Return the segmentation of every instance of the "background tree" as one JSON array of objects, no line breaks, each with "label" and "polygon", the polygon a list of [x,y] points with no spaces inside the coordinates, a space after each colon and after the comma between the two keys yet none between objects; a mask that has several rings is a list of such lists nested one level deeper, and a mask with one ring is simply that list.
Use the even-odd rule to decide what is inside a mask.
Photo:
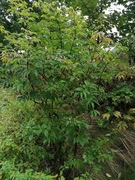
[{"label": "background tree", "polygon": [[[115,41],[119,41],[124,45],[128,47],[129,47],[129,61],[132,66],[135,60],[135,39],[134,35],[135,27],[134,21],[135,17],[134,12],[135,6],[135,2],[133,1],[120,1],[112,0],[114,1],[99,0],[95,1],[81,0],[77,0],[73,2],[71,1],[65,1],[66,5],[71,5],[75,8],[80,8],[84,16],[87,16],[88,20],[88,27],[93,30],[96,31],[103,31],[106,35],[108,37]],[[115,10],[109,14],[107,15],[105,14],[105,10],[110,7],[115,2],[114,6],[120,5],[124,6],[122,12],[120,11]],[[113,27],[117,28],[117,32],[113,32]]]}]

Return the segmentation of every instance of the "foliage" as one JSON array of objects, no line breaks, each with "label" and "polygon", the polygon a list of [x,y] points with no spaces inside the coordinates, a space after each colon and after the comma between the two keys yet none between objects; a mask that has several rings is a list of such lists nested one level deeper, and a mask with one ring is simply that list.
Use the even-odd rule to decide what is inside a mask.
[{"label": "foliage", "polygon": [[1,171],[2,175],[0,175],[0,179],[4,179],[7,180],[11,179],[20,180],[26,180],[30,179],[32,180],[36,179],[47,180],[51,180],[56,179],[57,176],[55,176],[45,175],[44,173],[40,172],[34,172],[33,169],[28,169],[24,172],[20,172],[14,165],[14,161],[12,164],[11,159],[10,161],[6,161],[0,164],[1,166]]},{"label": "foliage", "polygon": [[[37,179],[43,177],[42,179],[87,179],[104,179],[109,176],[114,177],[119,177],[119,172],[115,175],[104,168],[107,162],[111,163],[115,152],[112,147],[112,143],[117,141],[118,134],[126,134],[126,130],[134,131],[134,108],[135,92],[134,81],[135,67],[130,65],[128,58],[128,52],[129,48],[119,43],[115,43],[101,32],[96,33],[87,27],[87,20],[83,17],[80,10],[76,11],[73,7],[62,6],[56,1],[48,3],[41,0],[35,1],[29,5],[26,1],[16,0],[15,1],[9,0],[10,8],[7,13],[15,15],[17,23],[22,27],[19,32],[11,32],[1,26],[1,30],[5,38],[6,44],[1,48],[2,52],[1,61],[2,59],[1,74],[3,86],[13,90],[9,95],[7,89],[2,91],[1,96],[1,109],[0,134],[1,138],[0,143],[0,152],[2,159],[0,163],[1,169],[1,179]],[[132,162],[129,159],[128,163]]]}]

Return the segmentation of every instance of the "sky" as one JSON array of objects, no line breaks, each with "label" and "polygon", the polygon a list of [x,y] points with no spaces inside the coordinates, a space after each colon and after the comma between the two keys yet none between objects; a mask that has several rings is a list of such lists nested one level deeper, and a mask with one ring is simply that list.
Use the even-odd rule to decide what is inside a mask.
[{"label": "sky", "polygon": [[[119,5],[116,3],[112,3],[110,7],[106,9],[108,10],[105,10],[105,14],[109,14],[114,12],[115,11],[122,13],[123,10],[125,10],[125,7],[123,5]],[[113,27],[112,30],[115,34],[115,32],[118,33],[117,28],[115,27]]]},{"label": "sky", "polygon": [[105,12],[107,14],[113,13],[115,11],[121,12],[121,14],[123,9],[124,11],[125,7],[122,5],[117,5],[116,3],[112,3],[110,7],[108,8],[107,9]]}]

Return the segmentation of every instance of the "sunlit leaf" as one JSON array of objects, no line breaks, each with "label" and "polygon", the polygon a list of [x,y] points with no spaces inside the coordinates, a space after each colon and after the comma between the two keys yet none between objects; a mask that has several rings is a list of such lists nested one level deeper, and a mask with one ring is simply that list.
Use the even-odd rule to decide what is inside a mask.
[{"label": "sunlit leaf", "polygon": [[119,72],[116,76],[116,78],[119,80],[127,78],[126,77],[126,73],[124,72]]},{"label": "sunlit leaf", "polygon": [[102,114],[103,119],[107,119],[108,120],[110,118],[110,114],[109,113],[106,113]]},{"label": "sunlit leaf", "polygon": [[108,173],[106,173],[106,176],[109,178],[113,177]]},{"label": "sunlit leaf", "polygon": [[131,121],[135,118],[134,117],[129,115],[124,115],[123,118],[124,120]]},{"label": "sunlit leaf", "polygon": [[129,111],[129,113],[135,113],[135,108],[130,108]]},{"label": "sunlit leaf", "polygon": [[122,117],[121,112],[117,111],[113,112],[113,115],[117,118],[121,118]]}]

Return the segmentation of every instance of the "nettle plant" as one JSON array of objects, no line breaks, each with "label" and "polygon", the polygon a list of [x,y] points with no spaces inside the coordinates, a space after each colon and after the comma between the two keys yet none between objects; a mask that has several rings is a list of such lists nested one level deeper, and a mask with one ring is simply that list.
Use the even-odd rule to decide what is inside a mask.
[{"label": "nettle plant", "polygon": [[[7,134],[10,134],[11,146],[4,141],[2,155],[4,160],[1,164],[2,168],[1,173],[3,178],[8,176],[11,180],[13,177],[9,177],[6,168],[6,160],[14,159],[15,170],[13,169],[14,172],[24,172],[24,176],[30,171],[31,174],[35,172],[47,172],[57,176],[51,178],[58,178],[73,179],[82,176],[85,178],[90,178],[102,169],[102,164],[107,160],[111,160],[111,151],[109,148],[109,139],[113,133],[109,125],[109,119],[107,115],[101,115],[106,111],[101,108],[107,106],[104,102],[106,99],[108,109],[110,96],[106,92],[110,90],[117,77],[121,67],[128,67],[120,61],[120,56],[110,51],[105,51],[103,47],[110,45],[102,43],[98,44],[90,39],[91,32],[87,28],[86,20],[81,15],[80,11],[76,11],[72,8],[67,8],[56,2],[48,3],[41,1],[33,1],[32,6],[28,8],[26,2],[19,0],[13,1],[9,0],[11,6],[9,13],[17,16],[19,22],[22,26],[20,33],[10,33],[1,28],[1,32],[5,34],[5,41],[7,45],[3,47],[2,59],[5,76],[5,85],[12,88],[20,103],[19,107],[15,105],[15,117],[10,119],[18,124],[19,128],[15,129],[13,126],[11,131],[6,131]],[[101,134],[100,131],[104,126],[103,119],[107,119],[106,131]],[[9,155],[3,153],[8,146]],[[36,173],[30,176],[34,179],[37,175]],[[113,114],[117,117],[118,113]],[[97,124],[96,128],[93,124]],[[107,135],[109,129],[109,136]],[[15,173],[14,178],[17,177]],[[15,135],[17,132],[18,136]]]}]

